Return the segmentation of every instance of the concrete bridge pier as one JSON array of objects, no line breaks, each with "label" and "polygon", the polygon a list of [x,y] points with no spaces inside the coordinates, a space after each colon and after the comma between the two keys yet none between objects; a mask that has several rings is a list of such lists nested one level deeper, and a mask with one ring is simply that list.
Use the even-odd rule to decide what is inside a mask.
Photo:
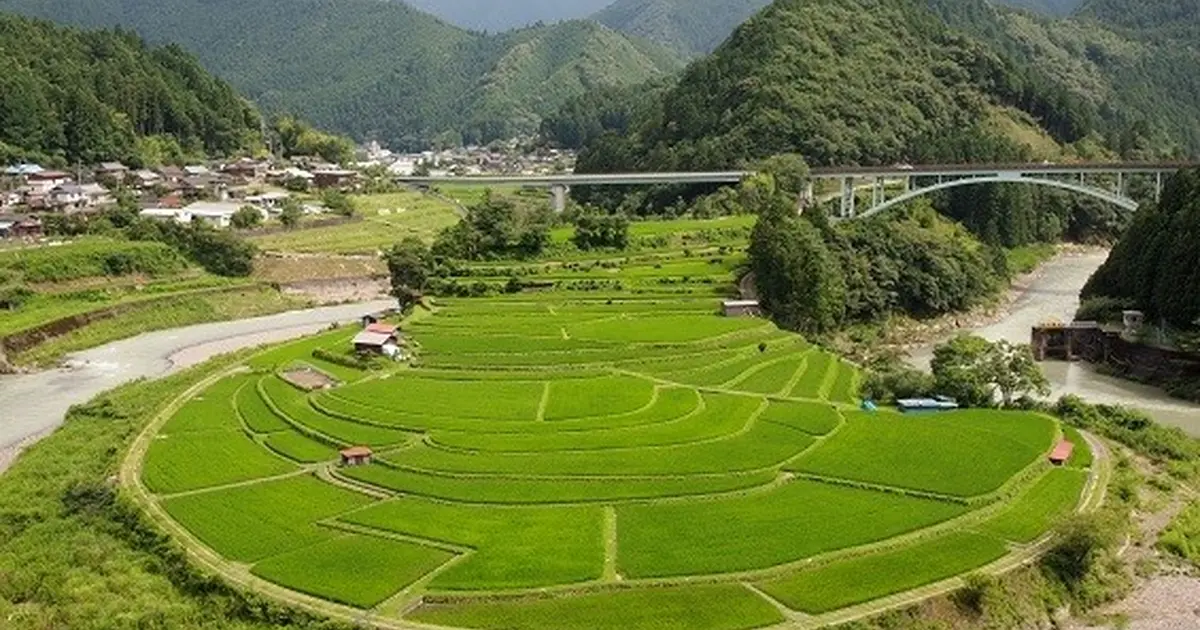
[{"label": "concrete bridge pier", "polygon": [[570,189],[568,185],[564,184],[552,184],[550,189],[552,200],[552,207],[555,212],[560,214],[566,210],[567,203],[567,199]]},{"label": "concrete bridge pier", "polygon": [[886,196],[885,179],[878,177],[873,180],[872,187],[872,207],[877,207],[886,200]]},{"label": "concrete bridge pier", "polygon": [[840,218],[853,218],[856,213],[856,200],[855,179],[852,177],[845,177],[841,179],[841,197]]}]

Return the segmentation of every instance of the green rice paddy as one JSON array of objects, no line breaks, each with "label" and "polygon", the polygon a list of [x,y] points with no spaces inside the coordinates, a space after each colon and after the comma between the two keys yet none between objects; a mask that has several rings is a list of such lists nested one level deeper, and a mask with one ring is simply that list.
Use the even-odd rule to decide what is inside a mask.
[{"label": "green rice paddy", "polygon": [[[419,350],[419,363],[371,372],[322,364],[312,352],[345,346],[354,330],[337,330],[266,351],[183,404],[164,424],[143,461],[142,479],[168,513],[206,547],[264,580],[348,607],[423,623],[470,628],[624,628],[741,630],[782,622],[781,607],[816,615],[976,570],[1047,531],[1078,502],[1091,456],[1084,447],[1066,468],[1037,474],[1060,429],[1052,419],[1033,413],[974,411],[915,416],[857,411],[858,368],[762,320],[720,318],[712,298],[664,293],[616,296],[549,293],[476,300],[446,300],[435,314],[404,324]],[[293,387],[276,373],[300,362],[317,367],[342,381],[333,389],[309,393]],[[373,448],[372,464],[340,467],[338,451],[353,445]]]}]

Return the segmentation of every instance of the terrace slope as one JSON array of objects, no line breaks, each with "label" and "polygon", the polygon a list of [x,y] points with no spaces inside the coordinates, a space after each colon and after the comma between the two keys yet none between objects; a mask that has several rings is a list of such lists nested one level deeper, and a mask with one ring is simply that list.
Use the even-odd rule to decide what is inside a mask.
[{"label": "terrace slope", "polygon": [[[927,418],[854,411],[857,368],[759,320],[717,317],[710,300],[666,293],[602,297],[551,293],[440,302],[438,312],[404,324],[422,355],[418,367],[390,366],[374,372],[327,366],[342,384],[310,394],[293,388],[275,373],[301,363],[316,367],[345,344],[350,330],[338,330],[269,351],[250,362],[258,373],[228,375],[181,405],[149,442],[141,477],[175,521],[207,548],[226,559],[249,563],[253,576],[348,607],[395,617],[421,594],[482,596],[500,592],[570,587],[583,593],[553,600],[568,609],[595,611],[592,597],[618,581],[652,599],[641,580],[666,579],[674,589],[655,596],[690,601],[695,588],[677,578],[758,579],[799,610],[840,604],[796,597],[798,570],[808,560],[834,561],[850,553],[886,567],[901,561],[911,540],[924,540],[938,561],[920,573],[873,581],[846,601],[856,603],[974,569],[1001,556],[1007,539],[1043,531],[1078,502],[1082,472],[1046,480],[1044,459],[1059,431],[1054,421],[1036,414],[963,412]],[[664,603],[679,628],[731,628],[716,611],[741,599],[739,587],[729,582],[723,598],[684,611]],[[477,610],[469,599],[459,606],[415,608],[414,619],[451,619],[466,626],[492,627],[492,622],[455,616]],[[373,464],[342,468],[330,461],[337,449],[361,443],[376,446]],[[258,450],[235,461],[224,455],[229,439]],[[973,553],[951,562],[945,547],[968,540]],[[355,553],[396,559],[399,565],[355,562]],[[272,448],[297,440],[322,448]],[[897,558],[874,547],[895,540]],[[197,451],[184,441],[191,435],[206,438]],[[214,477],[212,458],[230,462]],[[601,619],[624,614],[602,605]],[[1019,497],[1010,511],[995,502]],[[262,519],[263,531],[239,523]]]}]

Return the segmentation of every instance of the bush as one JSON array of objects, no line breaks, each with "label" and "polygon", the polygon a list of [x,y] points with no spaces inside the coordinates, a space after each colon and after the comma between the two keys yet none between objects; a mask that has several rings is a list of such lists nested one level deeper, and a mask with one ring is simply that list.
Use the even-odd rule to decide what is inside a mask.
[{"label": "bush", "polygon": [[332,351],[322,348],[317,348],[312,351],[311,356],[316,359],[341,366],[365,371],[369,371],[379,367],[379,362],[370,357],[366,357],[361,355],[348,355]]},{"label": "bush", "polygon": [[889,362],[885,365],[872,367],[862,387],[863,398],[886,404],[894,403],[898,399],[930,397],[935,393],[935,382],[933,376],[922,371],[911,367],[899,361]]},{"label": "bush", "polygon": [[1132,300],[1108,297],[1094,297],[1083,300],[1075,315],[1076,321],[1093,321],[1105,323],[1123,321],[1123,312],[1131,309],[1135,306]]}]

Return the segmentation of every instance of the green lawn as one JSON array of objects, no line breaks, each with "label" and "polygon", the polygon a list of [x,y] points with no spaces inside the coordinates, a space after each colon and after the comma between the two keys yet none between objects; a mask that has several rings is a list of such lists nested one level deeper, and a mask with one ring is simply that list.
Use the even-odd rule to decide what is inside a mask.
[{"label": "green lawn", "polygon": [[514,504],[577,503],[708,495],[760,487],[773,482],[778,475],[773,471],[735,475],[641,479],[546,479],[495,477],[458,477],[435,475],[397,469],[382,465],[366,466],[342,470],[347,477],[393,491],[414,495],[460,502],[494,504]]},{"label": "green lawn", "polygon": [[741,472],[777,467],[812,445],[814,439],[805,433],[773,423],[754,423],[748,431],[723,439],[683,445],[604,451],[564,451],[540,453],[474,453],[452,452],[422,444],[388,457],[395,463],[424,470],[460,473],[527,475],[590,475],[595,476],[632,475],[657,476]]},{"label": "green lawn", "polygon": [[955,533],[895,549],[829,563],[814,569],[800,571],[783,578],[756,584],[762,590],[792,609],[814,615],[832,611],[916,588],[974,570],[1002,557],[1008,552],[1003,543],[991,537],[962,532]]},{"label": "green lawn", "polygon": [[544,391],[544,382],[519,382],[428,379],[405,376],[391,378],[372,380],[339,389],[335,395],[349,401],[385,409],[400,410],[409,415],[426,415],[456,418],[474,418],[498,420],[535,420]]},{"label": "green lawn", "polygon": [[544,419],[548,421],[558,421],[600,416],[619,415],[634,412],[650,404],[654,393],[653,383],[647,380],[628,376],[614,376],[605,378],[561,380],[550,383],[548,403],[545,408]]},{"label": "green lawn", "polygon": [[437,503],[423,499],[405,497],[388,501],[345,517],[347,522],[426,539],[473,547],[476,552],[438,575],[431,584],[431,588],[459,590],[526,588],[581,582],[599,578],[603,564],[602,511],[601,507],[503,508]]},{"label": "green lawn", "polygon": [[805,402],[772,400],[767,408],[758,418],[760,422],[771,422],[794,428],[815,435],[826,435],[839,426],[842,420],[837,410],[828,404]]},{"label": "green lawn", "polygon": [[273,582],[311,595],[361,608],[371,608],[451,559],[455,554],[442,550],[408,542],[358,535],[348,535],[264,560],[253,567],[254,574]]},{"label": "green lawn", "polygon": [[826,352],[813,352],[808,355],[805,371],[788,393],[790,397],[809,399],[826,399],[824,387],[829,371],[837,369],[838,360]]},{"label": "green lawn", "polygon": [[[291,430],[291,426],[278,415],[267,405],[260,392],[260,382],[266,378],[272,377],[255,377],[246,379],[245,384],[237,392],[234,400],[237,412],[246,425],[252,432],[263,434]],[[174,423],[178,416],[170,421]]]},{"label": "green lawn", "polygon": [[240,430],[239,416],[234,406],[235,396],[248,384],[253,384],[253,379],[248,375],[235,375],[218,381],[182,405],[163,427],[160,433],[165,436],[179,435],[196,432],[211,431]]},{"label": "green lawn", "polygon": [[293,422],[309,430],[345,445],[385,446],[399,444],[412,439],[412,434],[392,429],[353,422],[323,414],[309,404],[308,395],[276,377],[267,377],[261,382],[260,386],[266,400]]},{"label": "green lawn", "polygon": [[1072,512],[1079,502],[1088,476],[1081,470],[1069,469],[1052,469],[1028,491],[1013,502],[1006,510],[980,526],[980,530],[1012,542],[1025,543],[1033,541],[1048,531],[1061,519]]},{"label": "green lawn", "polygon": [[787,357],[780,361],[763,366],[749,373],[730,385],[731,388],[741,391],[773,395],[780,395],[786,393],[793,378],[796,374],[805,364],[805,357],[801,355]]},{"label": "green lawn", "polygon": [[447,606],[422,606],[408,616],[410,620],[429,624],[488,630],[544,630],[550,628],[561,630],[749,630],[782,622],[783,615],[767,601],[741,585],[716,584],[678,587],[615,591],[582,595],[466,603]]},{"label": "green lawn", "polygon": [[966,497],[981,495],[996,490],[1015,474],[1048,452],[1056,428],[1053,421],[1038,414],[984,410],[968,410],[936,415],[855,412],[846,414],[849,423],[817,449],[801,458],[790,468],[807,473]]},{"label": "green lawn", "polygon": [[326,444],[313,439],[293,430],[289,429],[267,436],[264,442],[269,449],[287,458],[300,463],[315,463],[333,461],[338,458],[338,450]]},{"label": "green lawn", "polygon": [[239,429],[160,435],[151,445],[145,458],[142,478],[148,488],[156,493],[168,494],[224,485],[250,480],[286,474],[297,470],[294,465],[262,448]]},{"label": "green lawn", "polygon": [[329,485],[309,476],[298,476],[291,478],[168,499],[162,503],[169,514],[207,545],[228,558],[244,562],[253,562],[328,540],[335,536],[329,529],[316,526],[317,522],[371,504],[372,498]]},{"label": "green lawn", "polygon": [[701,502],[623,506],[618,509],[620,571],[630,577],[652,577],[722,573],[765,568],[830,551],[870,543],[919,529],[964,514],[966,506],[800,480],[796,480],[776,489],[737,498]]},{"label": "green lawn", "polygon": [[452,205],[427,195],[414,192],[397,193],[354,197],[360,212],[360,220],[340,225],[297,229],[251,238],[263,250],[307,253],[372,254],[388,248],[407,237],[416,237],[428,242],[440,231],[457,223],[459,217]]},{"label": "green lawn", "polygon": [[1075,427],[1064,425],[1063,432],[1066,440],[1071,442],[1075,446],[1071,456],[1066,465],[1071,468],[1086,469],[1091,467],[1093,460],[1093,454],[1090,446]]}]

